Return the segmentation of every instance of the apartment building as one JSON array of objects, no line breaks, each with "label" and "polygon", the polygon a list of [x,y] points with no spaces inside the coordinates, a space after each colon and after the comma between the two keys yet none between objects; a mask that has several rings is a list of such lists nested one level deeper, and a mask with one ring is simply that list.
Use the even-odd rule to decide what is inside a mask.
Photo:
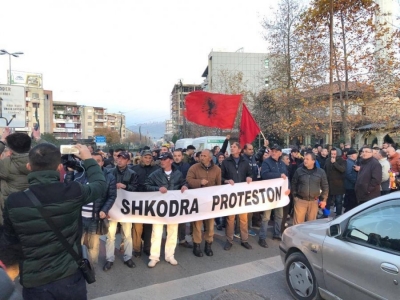
[{"label": "apartment building", "polygon": [[80,139],[84,138],[82,135],[82,115],[80,110],[80,106],[75,102],[53,101],[53,124],[54,122],[53,133],[56,139]]},{"label": "apartment building", "polygon": [[183,115],[184,107],[184,100],[187,94],[194,91],[202,89],[200,84],[184,84],[180,82],[173,86],[171,93],[170,100],[170,106],[171,120],[168,120],[166,131],[172,131],[180,136],[184,135],[185,128],[185,119]]}]

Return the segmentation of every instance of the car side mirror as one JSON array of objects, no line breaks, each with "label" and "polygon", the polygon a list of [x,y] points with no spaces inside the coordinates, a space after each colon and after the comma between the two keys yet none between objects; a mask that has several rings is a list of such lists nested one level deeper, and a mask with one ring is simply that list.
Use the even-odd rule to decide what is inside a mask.
[{"label": "car side mirror", "polygon": [[328,236],[333,237],[335,237],[341,234],[341,229],[340,224],[333,224],[335,225],[331,225],[328,230]]}]

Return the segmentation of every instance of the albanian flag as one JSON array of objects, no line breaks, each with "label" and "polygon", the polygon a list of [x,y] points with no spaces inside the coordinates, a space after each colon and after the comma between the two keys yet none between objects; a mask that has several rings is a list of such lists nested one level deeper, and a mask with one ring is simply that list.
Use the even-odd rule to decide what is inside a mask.
[{"label": "albanian flag", "polygon": [[197,124],[209,127],[214,127],[222,129],[232,129],[233,127],[242,95],[235,95],[217,94],[200,91],[195,91],[188,94],[185,98],[185,105],[186,109],[184,113],[187,120]]},{"label": "albanian flag", "polygon": [[261,131],[258,125],[249,111],[246,105],[243,102],[242,115],[240,129],[239,142],[242,147],[242,149],[244,145],[248,143],[252,143],[256,137],[260,132]]}]

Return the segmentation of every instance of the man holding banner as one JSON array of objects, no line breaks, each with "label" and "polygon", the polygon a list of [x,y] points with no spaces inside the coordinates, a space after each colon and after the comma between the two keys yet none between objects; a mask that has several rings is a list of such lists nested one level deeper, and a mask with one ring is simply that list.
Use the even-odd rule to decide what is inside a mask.
[{"label": "man holding banner", "polygon": [[[159,169],[150,174],[145,184],[147,191],[158,191],[164,194],[169,190],[181,190],[182,194],[187,189],[186,182],[181,172],[172,166],[173,160],[173,155],[169,152],[161,153],[160,160],[161,169]],[[164,224],[153,224],[152,235],[151,240],[150,261],[147,266],[152,269],[159,262],[162,236],[163,232]],[[176,249],[177,238],[178,224],[167,224],[167,238],[165,246],[165,260],[172,265],[177,265],[178,263],[174,257],[175,247]]]},{"label": "man holding banner", "polygon": [[[241,151],[241,147],[238,142],[234,142],[231,146],[231,155],[226,159],[222,163],[221,169],[222,183],[234,185],[235,183],[244,182],[248,183],[252,182],[252,170],[250,166],[246,160],[240,155]],[[248,238],[248,227],[247,212],[245,213],[239,214],[240,229],[241,245],[247,249],[252,249],[252,246],[247,242]],[[235,215],[227,216],[226,233],[227,240],[223,250],[229,251],[233,245],[234,223],[235,219]]]},{"label": "man holding banner", "polygon": [[[190,188],[193,189],[205,187],[221,185],[221,169],[213,163],[213,156],[210,150],[207,149],[202,151],[200,158],[200,163],[194,164],[189,170],[187,176],[187,181]],[[195,256],[199,257],[203,256],[200,245],[202,240],[202,232],[203,220],[193,221],[193,246],[194,244],[193,252]],[[212,256],[213,254],[211,247],[213,241],[214,229],[214,218],[204,220],[206,229],[204,233],[205,239],[205,246],[204,251],[207,256]]]},{"label": "man holding banner", "polygon": [[[281,147],[275,144],[271,148],[271,156],[263,161],[261,169],[261,177],[263,180],[270,179],[281,178],[288,181],[288,172],[287,167],[281,159],[282,151]],[[268,223],[270,219],[272,210],[266,210],[263,214],[262,219],[262,223],[260,229],[259,242],[258,242],[261,247],[267,248],[268,246],[266,242],[267,231]],[[283,207],[279,207],[274,209],[274,226],[273,239],[281,240],[281,227],[283,215]],[[291,192],[287,189],[286,193],[287,195]]]}]

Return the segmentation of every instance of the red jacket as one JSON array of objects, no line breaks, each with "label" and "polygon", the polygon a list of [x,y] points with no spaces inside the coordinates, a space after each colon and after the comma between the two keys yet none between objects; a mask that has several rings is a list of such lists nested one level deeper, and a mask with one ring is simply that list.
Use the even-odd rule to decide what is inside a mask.
[{"label": "red jacket", "polygon": [[399,153],[396,152],[392,157],[388,158],[392,171],[397,173],[400,172],[400,157]]}]

